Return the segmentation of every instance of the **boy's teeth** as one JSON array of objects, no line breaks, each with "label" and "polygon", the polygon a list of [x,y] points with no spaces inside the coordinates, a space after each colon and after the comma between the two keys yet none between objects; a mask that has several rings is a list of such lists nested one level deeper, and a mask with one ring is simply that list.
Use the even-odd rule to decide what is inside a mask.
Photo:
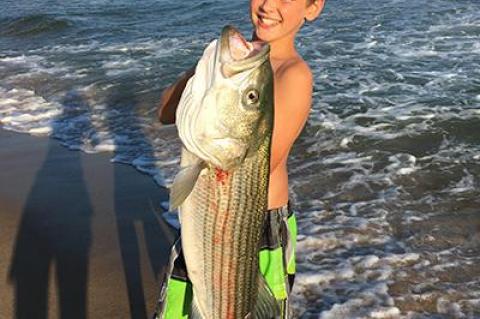
[{"label": "boy's teeth", "polygon": [[266,18],[261,18],[262,23],[263,23],[270,26],[278,23],[276,22],[278,21],[270,19]]}]

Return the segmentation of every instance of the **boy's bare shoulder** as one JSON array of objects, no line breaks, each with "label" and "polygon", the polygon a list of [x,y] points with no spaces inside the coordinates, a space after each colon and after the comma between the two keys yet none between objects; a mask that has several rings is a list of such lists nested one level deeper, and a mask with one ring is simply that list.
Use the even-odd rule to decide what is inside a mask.
[{"label": "boy's bare shoulder", "polygon": [[309,110],[310,110],[313,87],[313,76],[310,68],[306,62],[300,57],[291,59],[280,65],[275,73],[275,97],[276,109],[281,110],[287,110],[293,108],[306,111],[301,113],[305,118]]},{"label": "boy's bare shoulder", "polygon": [[299,56],[289,59],[280,64],[276,72],[275,76],[276,80],[286,80],[290,82],[298,81],[304,85],[312,83],[312,72],[308,64]]}]

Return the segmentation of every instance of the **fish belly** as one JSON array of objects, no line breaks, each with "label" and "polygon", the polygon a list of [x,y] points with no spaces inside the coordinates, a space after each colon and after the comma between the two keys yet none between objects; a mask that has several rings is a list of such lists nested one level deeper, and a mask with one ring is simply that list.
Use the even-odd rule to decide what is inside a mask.
[{"label": "fish belly", "polygon": [[200,175],[192,192],[181,206],[181,238],[188,274],[193,286],[194,301],[204,319],[242,319],[253,312],[258,292],[258,254],[265,212],[268,204],[269,158],[266,151],[257,156],[248,157],[241,166],[230,172],[223,171],[212,167],[205,168]]}]

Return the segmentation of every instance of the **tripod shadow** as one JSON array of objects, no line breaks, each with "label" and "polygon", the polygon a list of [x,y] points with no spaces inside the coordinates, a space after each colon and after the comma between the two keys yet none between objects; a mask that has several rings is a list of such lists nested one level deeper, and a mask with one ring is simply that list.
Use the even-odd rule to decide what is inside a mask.
[{"label": "tripod shadow", "polygon": [[[55,269],[57,291],[61,318],[86,318],[88,262],[91,242],[91,227],[92,207],[83,177],[83,172],[79,152],[71,152],[65,161],[63,152],[58,152],[58,142],[49,138],[47,154],[44,162],[35,177],[34,183],[26,200],[17,235],[10,267],[9,278],[15,288],[15,318],[28,319],[34,318],[39,319],[48,318],[48,290],[50,279],[51,267]],[[53,122],[53,136],[57,135],[62,120],[86,105],[80,95],[74,94],[66,97],[62,104],[64,112]]]}]

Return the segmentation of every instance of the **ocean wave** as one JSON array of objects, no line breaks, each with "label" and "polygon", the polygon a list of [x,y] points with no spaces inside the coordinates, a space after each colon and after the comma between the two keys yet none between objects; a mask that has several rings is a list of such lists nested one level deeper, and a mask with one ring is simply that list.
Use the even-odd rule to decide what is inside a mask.
[{"label": "ocean wave", "polygon": [[45,14],[34,14],[13,18],[5,18],[0,20],[0,35],[7,36],[34,36],[45,33],[58,32],[62,31],[72,26],[74,24],[70,20],[63,18],[56,17]]},{"label": "ocean wave", "polygon": [[[480,318],[480,276],[479,267],[480,220],[478,216],[480,180],[480,95],[478,5],[470,0],[438,0],[434,5],[426,0],[410,3],[398,0],[374,1],[368,4],[339,0],[328,4],[318,23],[308,23],[299,34],[299,51],[311,65],[316,84],[312,109],[308,123],[289,157],[290,195],[298,217],[299,228],[297,278],[292,296],[294,312],[298,318]],[[180,144],[176,133],[161,126],[154,115],[161,88],[172,82],[179,73],[192,66],[221,23],[236,23],[225,18],[230,15],[240,19],[241,2],[211,1],[172,5],[161,1],[129,2],[130,14],[117,16],[109,1],[86,0],[76,3],[69,18],[76,23],[70,38],[53,36],[51,40],[32,41],[31,37],[1,38],[4,42],[0,55],[0,125],[5,129],[37,135],[50,135],[69,148],[89,153],[111,152],[113,162],[127,163],[152,176],[159,185],[169,185],[178,167]],[[56,32],[55,22],[62,21],[70,27],[72,23],[61,14],[40,16],[48,27],[44,32]],[[0,28],[16,23],[21,33],[37,22],[18,19],[0,19]],[[219,12],[223,15],[204,24],[200,18]],[[170,17],[159,18],[166,11]]]}]

